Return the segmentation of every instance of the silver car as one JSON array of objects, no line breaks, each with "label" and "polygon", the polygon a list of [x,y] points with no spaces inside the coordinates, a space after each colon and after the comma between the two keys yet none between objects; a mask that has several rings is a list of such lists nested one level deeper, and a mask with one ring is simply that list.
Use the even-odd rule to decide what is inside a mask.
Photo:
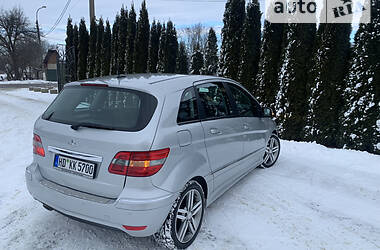
[{"label": "silver car", "polygon": [[119,229],[133,236],[139,237],[152,235],[161,244],[170,248],[186,248],[194,241],[200,229],[205,208],[253,169],[259,166],[270,167],[276,162],[280,151],[280,143],[270,109],[261,107],[248,91],[235,81],[220,77],[188,75],[142,74],[110,77],[69,83],[35,123],[33,141],[34,161],[26,169],[26,181],[29,192],[49,210],[53,210],[73,218]]}]

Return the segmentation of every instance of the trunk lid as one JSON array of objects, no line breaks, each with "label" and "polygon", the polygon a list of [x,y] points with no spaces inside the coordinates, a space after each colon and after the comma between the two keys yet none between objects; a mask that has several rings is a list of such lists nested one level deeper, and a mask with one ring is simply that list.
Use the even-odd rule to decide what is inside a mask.
[{"label": "trunk lid", "polygon": [[[66,92],[64,90],[47,110],[42,117],[36,121],[34,133],[40,136],[45,152],[45,157],[34,155],[34,160],[38,163],[42,176],[48,180],[67,187],[80,191],[108,198],[117,198],[124,188],[126,177],[109,173],[108,168],[115,155],[121,151],[147,151],[151,148],[159,117],[158,107],[161,105],[156,101],[152,113],[148,118],[146,124],[140,124],[138,128],[124,125],[132,122],[123,123],[124,118],[113,119],[112,122],[102,120],[98,117],[102,115],[109,119],[109,113],[115,112],[122,116],[127,115],[131,120],[135,114],[141,116],[140,111],[149,112],[153,105],[145,105],[140,102],[138,109],[133,111],[133,116],[128,110],[134,105],[126,105],[124,100],[123,108],[120,108],[120,100],[114,98],[115,93],[107,93],[106,98],[99,103],[94,104],[94,100],[83,98],[85,91],[81,90],[79,97],[72,94],[77,90]],[[95,164],[94,178],[89,178],[67,171],[63,171],[54,167],[56,155]],[[72,125],[84,124],[89,123],[113,128],[109,129],[90,128],[86,125],[73,127]],[[84,114],[96,109],[96,119]],[[78,116],[72,114],[78,107],[82,113]],[[104,109],[105,106],[107,115],[103,112],[99,113],[99,109]],[[119,106],[114,109],[110,106],[115,105],[115,101]],[[102,92],[110,92],[103,88]]]}]

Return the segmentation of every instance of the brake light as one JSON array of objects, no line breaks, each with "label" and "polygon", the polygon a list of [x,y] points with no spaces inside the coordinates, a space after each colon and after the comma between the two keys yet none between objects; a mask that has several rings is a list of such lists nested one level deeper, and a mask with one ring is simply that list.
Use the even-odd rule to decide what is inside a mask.
[{"label": "brake light", "polygon": [[98,84],[88,83],[84,83],[79,85],[84,86],[99,87],[108,87],[108,85],[106,84]]},{"label": "brake light", "polygon": [[33,153],[39,155],[43,157],[45,156],[45,152],[43,147],[41,137],[36,134],[34,134],[33,137]]},{"label": "brake light", "polygon": [[163,166],[170,151],[170,148],[160,150],[143,152],[120,152],[116,154],[111,163],[109,167],[109,172],[115,174],[130,176],[135,177],[146,177],[151,176],[157,173]]}]

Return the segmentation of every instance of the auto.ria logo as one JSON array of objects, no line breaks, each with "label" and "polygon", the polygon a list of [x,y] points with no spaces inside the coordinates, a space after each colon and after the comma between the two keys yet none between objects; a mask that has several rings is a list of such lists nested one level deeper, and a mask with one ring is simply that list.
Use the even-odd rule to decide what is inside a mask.
[{"label": "auto.ria logo", "polygon": [[266,0],[266,6],[265,19],[273,23],[348,23],[370,23],[370,10],[371,0]]}]

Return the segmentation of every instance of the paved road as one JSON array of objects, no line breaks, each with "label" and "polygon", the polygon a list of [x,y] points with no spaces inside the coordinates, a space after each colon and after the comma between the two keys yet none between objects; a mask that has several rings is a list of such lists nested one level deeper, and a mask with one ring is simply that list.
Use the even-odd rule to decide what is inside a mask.
[{"label": "paved road", "polygon": [[57,83],[43,83],[37,84],[39,83],[23,84],[1,84],[0,82],[0,89],[7,88],[7,89],[12,88],[12,89],[17,88],[21,88],[38,87],[54,87],[56,88],[58,86]]}]

